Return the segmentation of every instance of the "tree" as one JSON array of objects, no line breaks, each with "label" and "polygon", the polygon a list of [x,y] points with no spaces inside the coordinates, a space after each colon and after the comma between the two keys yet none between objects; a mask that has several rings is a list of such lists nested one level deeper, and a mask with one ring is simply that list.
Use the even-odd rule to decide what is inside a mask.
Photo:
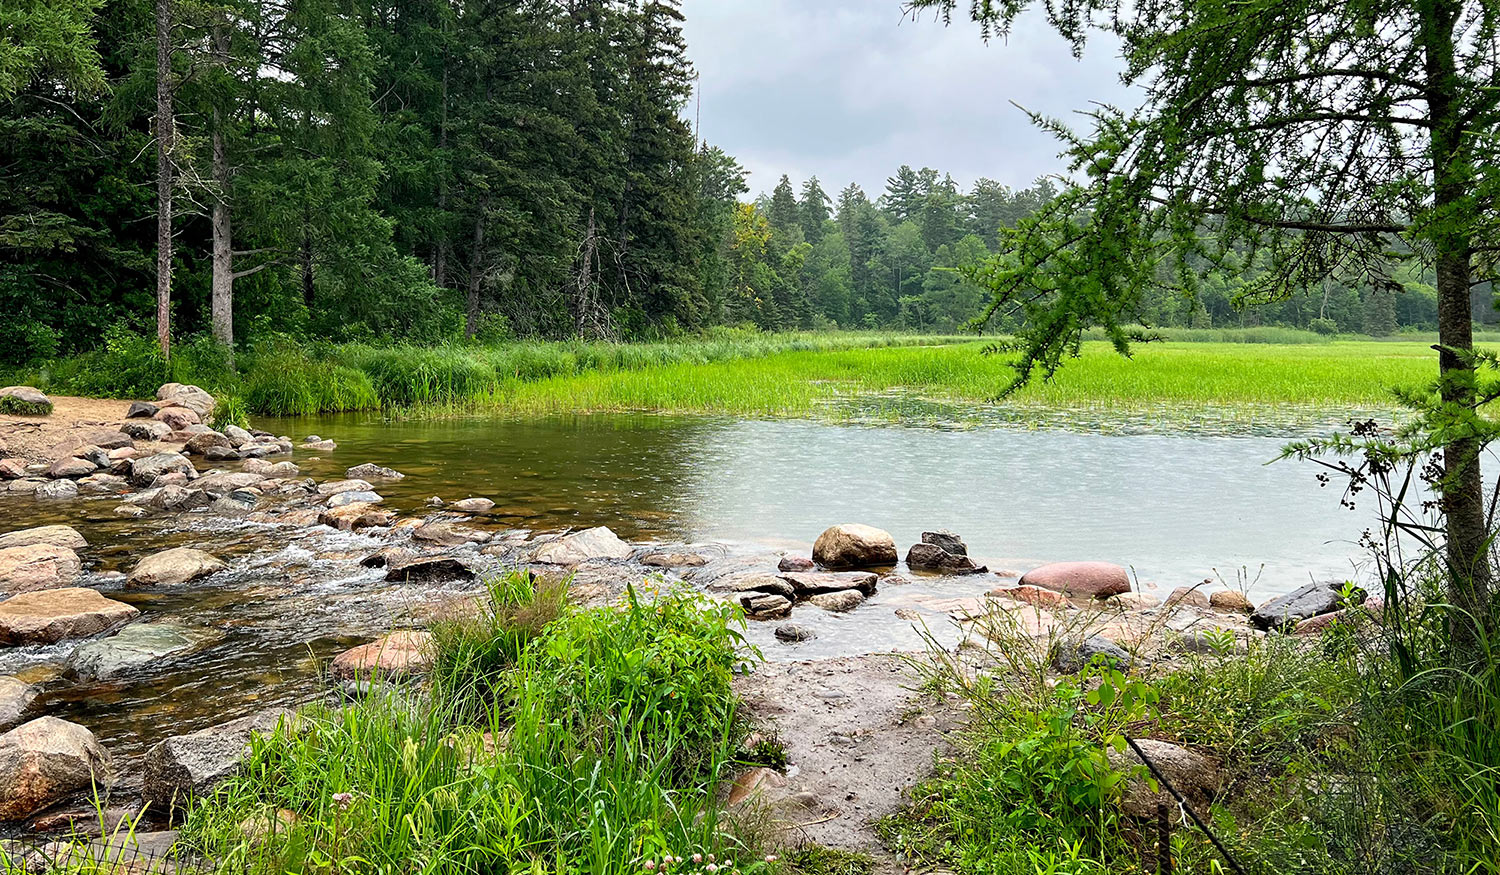
[{"label": "tree", "polygon": [[[1419,0],[1415,2],[1224,4],[1211,0],[1165,0],[1140,5],[1118,1],[1046,7],[1051,23],[1080,49],[1091,27],[1111,31],[1122,43],[1127,80],[1149,83],[1144,104],[1135,112],[1103,107],[1092,114],[1093,130],[1078,135],[1056,121],[1036,120],[1063,138],[1082,185],[1006,235],[1007,254],[976,274],[995,293],[988,314],[1017,310],[1027,315],[1018,378],[1057,367],[1089,325],[1102,325],[1123,352],[1132,338],[1126,328],[1148,291],[1167,283],[1194,293],[1204,261],[1212,267],[1240,248],[1264,268],[1246,290],[1247,301],[1283,299],[1332,277],[1364,275],[1383,281],[1390,272],[1389,250],[1407,246],[1432,265],[1438,296],[1440,405],[1429,411],[1428,433],[1440,456],[1450,601],[1480,623],[1492,623],[1492,579],[1480,453],[1495,428],[1475,412],[1481,398],[1472,343],[1471,287],[1494,279],[1500,245],[1500,89],[1496,89],[1500,3],[1495,0]],[[986,36],[1005,32],[1030,3],[970,5]],[[951,15],[958,0],[913,0],[910,6]],[[1456,620],[1458,650],[1473,642],[1467,620]]]},{"label": "tree", "polygon": [[766,216],[772,227],[784,238],[801,228],[801,219],[800,212],[792,184],[788,176],[783,174],[772,193]]},{"label": "tree", "polygon": [[0,99],[9,99],[37,78],[50,79],[71,90],[98,91],[104,87],[104,77],[92,22],[103,0],[8,0],[0,9]]},{"label": "tree", "polygon": [[908,165],[902,165],[894,176],[887,178],[886,192],[881,198],[881,206],[898,224],[913,217],[917,211],[922,200],[921,183],[917,173]]},{"label": "tree", "polygon": [[798,208],[804,240],[815,246],[823,238],[825,230],[824,225],[829,220],[831,201],[828,195],[822,188],[818,178],[814,175],[803,184]]},{"label": "tree", "polygon": [[156,96],[155,127],[157,170],[157,197],[156,313],[157,339],[163,358],[170,357],[170,311],[173,256],[173,200],[176,181],[175,156],[176,122],[173,102],[175,85],[172,63],[174,44],[173,24],[174,18],[173,0],[155,0]]}]

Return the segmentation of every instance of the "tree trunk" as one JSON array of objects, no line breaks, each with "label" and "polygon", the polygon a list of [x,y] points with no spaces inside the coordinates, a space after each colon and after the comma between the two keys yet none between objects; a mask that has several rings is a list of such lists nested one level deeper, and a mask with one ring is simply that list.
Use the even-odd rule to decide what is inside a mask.
[{"label": "tree trunk", "polygon": [[224,115],[217,107],[214,111],[214,130],[212,134],[212,169],[216,189],[211,218],[212,243],[211,313],[214,338],[232,351],[234,342],[233,321],[233,291],[234,273],[232,241],[231,213],[229,204],[231,180],[223,131]]},{"label": "tree trunk", "polygon": [[170,359],[170,308],[173,253],[173,210],[175,127],[171,76],[173,0],[156,0],[156,27],[157,79],[156,85],[157,191],[158,196],[157,235],[156,317],[158,342],[164,359]]},{"label": "tree trunk", "polygon": [[444,163],[440,173],[437,196],[437,209],[439,217],[438,239],[434,261],[434,284],[440,288],[445,287],[447,282],[447,263],[449,252],[447,217],[448,183],[447,151],[448,145],[448,96],[449,74],[447,59],[447,51],[444,49],[441,94],[439,134],[439,153]]},{"label": "tree trunk", "polygon": [[480,293],[483,259],[482,253],[485,230],[485,214],[487,207],[487,201],[481,201],[475,219],[471,253],[469,263],[469,273],[466,300],[466,336],[471,339],[477,334],[480,311]]},{"label": "tree trunk", "polygon": [[[1426,94],[1430,117],[1436,225],[1430,235],[1434,250],[1438,302],[1440,389],[1444,404],[1471,412],[1476,407],[1476,377],[1472,355],[1473,344],[1470,293],[1472,274],[1472,242],[1450,214],[1462,206],[1470,176],[1459,108],[1454,98],[1457,81],[1454,40],[1458,9],[1453,0],[1428,0],[1421,5],[1422,21],[1421,36],[1425,52]],[[1452,630],[1455,655],[1462,660],[1473,658],[1478,629],[1489,627],[1492,577],[1479,441],[1460,434],[1443,447],[1442,509],[1446,520],[1449,601],[1461,611],[1454,616]]]}]

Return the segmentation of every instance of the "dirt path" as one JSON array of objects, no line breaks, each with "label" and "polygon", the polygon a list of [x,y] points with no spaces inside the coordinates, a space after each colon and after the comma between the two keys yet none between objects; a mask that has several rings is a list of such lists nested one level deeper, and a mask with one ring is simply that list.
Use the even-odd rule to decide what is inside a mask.
[{"label": "dirt path", "polygon": [[18,457],[30,462],[52,461],[49,450],[76,433],[118,423],[123,420],[132,401],[56,396],[49,396],[55,407],[49,416],[17,416],[0,414],[0,457]]},{"label": "dirt path", "polygon": [[945,735],[960,724],[962,713],[954,704],[915,689],[919,678],[900,655],[883,654],[796,663],[766,663],[737,683],[738,690],[762,727],[775,727],[788,756],[785,786],[762,786],[761,795],[787,843],[807,842],[870,854],[880,862],[876,872],[897,873],[905,871],[885,849],[872,823],[897,809],[906,799],[905,792],[931,773],[935,755],[946,748]]}]

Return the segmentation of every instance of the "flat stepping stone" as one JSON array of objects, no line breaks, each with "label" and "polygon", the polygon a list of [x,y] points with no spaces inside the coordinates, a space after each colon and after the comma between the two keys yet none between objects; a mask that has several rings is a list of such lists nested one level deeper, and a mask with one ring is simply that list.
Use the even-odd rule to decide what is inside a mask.
[{"label": "flat stepping stone", "polygon": [[116,628],[139,616],[139,611],[130,605],[110,599],[90,588],[71,587],[20,594],[0,603],[0,645],[49,644],[68,639],[90,637]]}]

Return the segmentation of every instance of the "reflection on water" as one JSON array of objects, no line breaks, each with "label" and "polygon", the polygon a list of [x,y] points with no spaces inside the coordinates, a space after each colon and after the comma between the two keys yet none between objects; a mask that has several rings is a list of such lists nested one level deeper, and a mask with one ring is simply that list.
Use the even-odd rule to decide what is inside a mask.
[{"label": "reflection on water", "polygon": [[[422,515],[428,497],[487,496],[497,502],[491,525],[542,530],[606,524],[628,539],[753,545],[806,552],[819,531],[832,523],[860,521],[892,531],[903,550],[925,529],[948,528],[963,534],[976,557],[994,567],[1022,570],[1045,561],[1086,558],[1121,562],[1160,586],[1173,587],[1247,568],[1260,597],[1292,589],[1312,577],[1347,576],[1359,554],[1353,543],[1370,514],[1340,510],[1337,491],[1319,488],[1310,466],[1289,462],[1267,465],[1287,438],[1308,433],[1292,423],[1262,423],[1251,436],[1227,436],[1228,429],[1098,429],[1067,430],[985,426],[928,428],[644,415],[608,415],[529,420],[482,418],[394,421],[363,415],[255,423],[296,438],[315,433],[338,441],[337,451],[295,458],[306,474],[325,481],[364,461],[395,467],[406,479],[375,484],[392,508]],[[10,496],[0,498],[0,531],[59,521],[77,526],[89,540],[87,581],[139,607],[148,620],[169,619],[213,632],[211,645],[110,685],[48,684],[42,710],[89,726],[126,762],[161,737],[322,693],[314,678],[320,661],[446,593],[385,583],[381,571],[359,568],[353,560],[381,543],[377,538],[190,516],[138,520],[116,518],[112,497],[48,503]],[[920,637],[894,608],[913,605],[937,629],[946,614],[917,598],[935,593],[920,585],[888,589],[850,615],[813,615],[823,634],[813,647],[786,648],[769,640],[770,625],[758,625],[750,637],[769,651],[810,655],[921,646]],[[181,544],[205,548],[230,561],[230,570],[203,584],[126,592],[98,572],[128,570],[145,553]],[[72,646],[0,649],[0,674],[20,671],[39,681],[56,674]],[[940,584],[936,596],[976,596],[994,581],[977,578]]]}]

